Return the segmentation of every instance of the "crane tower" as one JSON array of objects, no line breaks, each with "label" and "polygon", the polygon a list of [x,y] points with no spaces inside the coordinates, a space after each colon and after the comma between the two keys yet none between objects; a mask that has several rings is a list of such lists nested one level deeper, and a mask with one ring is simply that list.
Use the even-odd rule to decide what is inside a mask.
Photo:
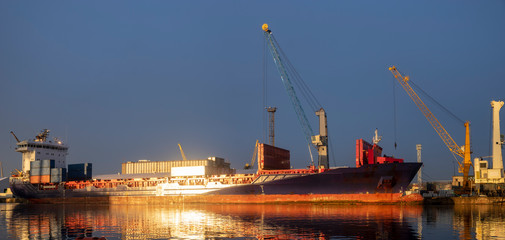
[{"label": "crane tower", "polygon": [[270,145],[275,146],[275,113],[277,109],[276,107],[268,107],[267,110],[270,116],[269,125],[269,135]]}]

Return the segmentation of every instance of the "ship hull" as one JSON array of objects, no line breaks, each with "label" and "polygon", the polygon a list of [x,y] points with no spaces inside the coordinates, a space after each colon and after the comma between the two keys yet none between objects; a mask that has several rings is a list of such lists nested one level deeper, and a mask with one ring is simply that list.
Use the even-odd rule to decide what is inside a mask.
[{"label": "ship hull", "polygon": [[380,202],[388,203],[401,202],[414,202],[423,200],[417,196],[402,196],[408,186],[422,164],[418,163],[392,163],[367,165],[357,168],[340,168],[328,170],[320,173],[308,174],[267,174],[259,175],[253,183],[246,184],[202,186],[180,187],[176,188],[160,185],[156,186],[131,188],[126,186],[119,186],[112,188],[99,188],[90,187],[83,189],[66,189],[63,183],[50,190],[43,189],[38,185],[20,181],[11,180],[11,188],[15,196],[37,202],[81,202],[85,201],[115,203],[136,203],[146,203],[150,202],[157,203],[197,202],[218,203],[262,203],[295,202]]}]

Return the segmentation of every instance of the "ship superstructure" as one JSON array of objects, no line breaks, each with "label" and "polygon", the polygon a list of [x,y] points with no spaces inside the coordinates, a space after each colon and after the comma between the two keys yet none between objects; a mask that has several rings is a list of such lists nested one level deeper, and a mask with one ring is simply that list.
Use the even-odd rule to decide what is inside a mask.
[{"label": "ship superstructure", "polygon": [[22,153],[22,171],[25,175],[29,174],[31,162],[51,159],[49,160],[54,160],[54,168],[66,168],[67,166],[66,158],[68,150],[68,146],[63,143],[62,141],[57,138],[52,139],[54,140],[49,140],[49,134],[50,130],[44,128],[34,139],[21,141],[17,142],[16,151]]}]

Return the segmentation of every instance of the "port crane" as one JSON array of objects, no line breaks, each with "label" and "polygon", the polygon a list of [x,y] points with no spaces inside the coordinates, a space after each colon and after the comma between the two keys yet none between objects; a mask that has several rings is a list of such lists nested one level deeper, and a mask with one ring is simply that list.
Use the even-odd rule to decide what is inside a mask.
[{"label": "port crane", "polygon": [[327,169],[329,168],[328,153],[328,145],[327,124],[326,113],[322,107],[315,113],[319,118],[319,134],[315,135],[298,98],[290,78],[290,70],[292,75],[298,76],[296,72],[292,66],[286,66],[285,62],[289,63],[286,56],[283,53],[279,45],[268,26],[265,22],[262,27],[266,41],[273,58],[275,64],[280,75],[281,80],[288,94],[297,116],[309,146],[309,151],[311,145],[318,150],[318,167]]},{"label": "port crane", "polygon": [[178,145],[180,149],[181,155],[182,155],[183,161],[187,161],[187,159],[185,155],[181,145],[180,144],[179,142]]},{"label": "port crane", "polygon": [[412,88],[409,83],[409,76],[404,76],[399,72],[395,66],[389,67],[389,69],[400,84],[407,93],[411,98],[435,130],[445,144],[449,149],[450,152],[464,159],[458,162],[459,167],[458,170],[459,173],[463,173],[463,189],[467,191],[470,187],[469,182],[469,172],[471,164],[470,135],[470,122],[468,121],[464,122],[465,130],[465,145],[462,147],[458,146],[456,143],[446,130]]}]

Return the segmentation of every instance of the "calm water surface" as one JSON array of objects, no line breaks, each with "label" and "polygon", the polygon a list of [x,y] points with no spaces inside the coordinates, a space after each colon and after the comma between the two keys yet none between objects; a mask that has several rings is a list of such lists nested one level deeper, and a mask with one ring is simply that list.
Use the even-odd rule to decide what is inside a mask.
[{"label": "calm water surface", "polygon": [[505,239],[505,206],[449,206],[433,207],[411,206],[367,205],[306,205],[302,204],[290,205],[162,205],[153,206],[123,205],[29,204],[0,204],[0,239],[73,239],[77,237],[105,237],[109,239],[203,239],[216,238],[291,239],[296,238],[311,239],[315,238],[322,239]]}]

